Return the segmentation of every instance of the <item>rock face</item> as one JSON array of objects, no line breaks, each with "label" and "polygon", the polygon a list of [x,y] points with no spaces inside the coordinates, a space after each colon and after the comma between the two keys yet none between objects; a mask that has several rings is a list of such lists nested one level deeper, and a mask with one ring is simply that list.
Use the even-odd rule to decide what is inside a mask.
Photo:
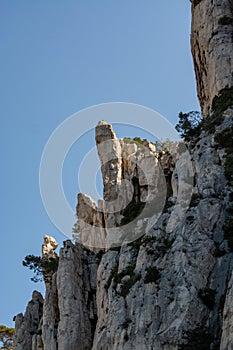
[{"label": "rock face", "polygon": [[[16,315],[16,326],[14,345],[16,350],[92,350],[129,350],[133,349],[148,350],[184,350],[191,349],[226,350],[233,349],[232,325],[233,321],[232,291],[233,275],[233,220],[232,146],[233,101],[225,108],[221,107],[219,122],[211,130],[203,126],[200,135],[187,144],[188,151],[175,143],[168,152],[159,152],[153,144],[139,138],[118,140],[111,125],[101,120],[96,128],[96,142],[101,165],[104,189],[103,198],[96,203],[87,194],[79,194],[77,208],[78,222],[75,226],[76,242],[66,241],[58,256],[55,251],[57,244],[53,237],[45,236],[42,250],[43,272],[46,288],[45,300],[35,291],[24,315]],[[232,88],[232,1],[222,0],[192,0],[192,48],[200,103],[205,117],[211,112],[214,97],[227,87]]]},{"label": "rock face", "polygon": [[[86,250],[79,244],[74,245],[71,241],[66,241],[63,248],[60,250],[58,270],[48,279],[47,272],[44,277],[46,286],[45,300],[39,292],[33,292],[32,301],[29,302],[25,315],[21,314],[17,315],[15,319],[15,326],[16,330],[14,338],[14,345],[16,350],[61,350],[66,349],[75,350],[77,349],[86,350],[91,348],[97,318],[96,299],[96,276],[99,259],[94,253]],[[45,236],[42,248],[43,254],[46,252],[54,257],[56,253],[54,251],[57,245],[53,237]]]},{"label": "rock face", "polygon": [[192,0],[192,25],[191,44],[195,70],[198,95],[204,117],[210,113],[214,97],[220,93],[222,89],[233,87],[233,54],[233,42],[232,38],[233,26],[233,0]]},{"label": "rock face", "polygon": [[[223,231],[223,226],[232,203],[233,191],[231,183],[226,180],[224,172],[225,156],[224,149],[217,141],[232,126],[233,116],[233,109],[229,109],[223,113],[224,122],[216,128],[214,135],[203,131],[198,139],[189,148],[192,166],[195,177],[194,182],[190,182],[186,159],[175,154],[159,153],[148,143],[143,147],[130,140],[117,140],[110,125],[101,123],[101,135],[114,136],[114,144],[117,144],[117,154],[121,159],[116,160],[113,168],[110,162],[103,162],[104,154],[99,149],[106,199],[96,204],[91,198],[83,194],[78,195],[77,215],[85,223],[101,229],[103,241],[109,234],[110,220],[118,221],[123,232],[131,216],[134,205],[138,205],[148,193],[142,190],[151,186],[151,193],[157,194],[162,182],[156,178],[163,172],[163,182],[169,188],[165,194],[165,207],[149,230],[147,216],[143,226],[143,220],[136,218],[137,223],[134,227],[136,240],[132,241],[126,236],[121,247],[106,248],[101,252],[98,246],[90,250],[77,242],[66,241],[59,255],[58,267],[56,271],[44,271],[46,286],[46,293],[42,311],[42,302],[37,293],[33,297],[33,317],[30,302],[24,317],[20,314],[16,318],[15,349],[52,350],[75,349],[185,349],[194,346],[198,349],[198,341],[208,345],[207,349],[229,349],[233,347],[232,328],[232,272],[233,262],[231,250]],[[125,197],[131,200],[130,211],[104,212],[110,202],[113,208],[117,208],[112,203],[119,191],[113,190],[126,179],[132,183],[130,193],[126,193]],[[53,237],[45,236],[42,252],[44,259],[58,258],[55,252],[57,244]],[[140,173],[137,162],[144,162],[147,156],[153,159],[153,167],[149,167],[149,184],[145,179],[146,172]],[[189,206],[183,211],[184,202],[178,200],[179,194],[185,192],[192,185],[192,196]],[[80,226],[79,236],[88,239],[88,231],[85,226]],[[178,224],[173,215],[178,209],[181,213]],[[103,142],[98,135],[99,146]],[[94,243],[99,244],[99,238]]]},{"label": "rock face", "polygon": [[54,263],[55,265],[58,258],[58,257],[55,251],[58,245],[58,244],[54,238],[47,235],[44,235],[44,242],[42,246],[42,259],[44,263],[43,267],[42,265],[43,275],[45,283],[50,283],[51,282],[54,271],[54,269],[49,267],[49,265],[47,269],[47,264]]},{"label": "rock face", "polygon": [[28,304],[25,314],[18,314],[15,318],[15,332],[13,342],[14,340],[14,350],[38,350],[43,348],[41,337],[38,331],[40,328],[40,322],[42,317],[43,311],[43,299],[42,295],[38,292],[34,291],[32,295],[32,300]]},{"label": "rock face", "polygon": [[[91,294],[91,289],[89,281],[84,275],[83,266],[81,258],[82,256],[82,252],[79,248],[74,246],[70,241],[67,241],[60,252],[60,261],[57,275],[58,305],[60,316],[60,321],[58,327],[58,350],[67,349],[73,350],[77,349],[77,344],[79,344],[79,350],[90,349],[92,344],[92,335],[91,322],[94,318],[94,301]],[[84,285],[85,281],[87,285]]]},{"label": "rock face", "polygon": [[[96,143],[100,160],[103,180],[103,200],[99,200],[97,205],[89,196],[80,193],[78,197],[77,212],[78,222],[76,226],[77,230],[80,234],[80,239],[83,244],[90,248],[94,247],[104,249],[108,249],[112,246],[118,245],[122,243],[122,236],[116,228],[116,226],[120,226],[124,217],[124,212],[130,204],[132,210],[146,203],[148,207],[153,207],[154,214],[161,211],[166,198],[167,186],[167,182],[171,188],[172,186],[171,174],[175,163],[170,161],[170,157],[165,154],[159,159],[158,153],[152,143],[148,143],[146,140],[138,142],[128,139],[121,140],[117,139],[111,125],[101,120],[96,128]],[[134,232],[132,226],[128,228],[129,234],[129,240],[132,239]],[[124,228],[123,237],[126,233],[126,228]],[[168,172],[164,175],[164,169]]]},{"label": "rock face", "polygon": [[[169,209],[167,213],[162,214],[152,229],[141,239],[134,243],[122,246],[120,252],[110,251],[103,256],[97,275],[97,299],[98,319],[94,342],[93,349],[131,349],[135,348],[146,349],[177,349],[184,341],[186,333],[187,340],[192,339],[192,335],[198,334],[198,338],[204,342],[206,335],[198,326],[209,327],[209,335],[212,339],[209,345],[216,349],[221,336],[222,319],[222,306],[232,266],[232,259],[231,254],[227,254],[228,249],[224,240],[222,226],[224,221],[226,204],[220,197],[227,198],[229,189],[224,176],[222,150],[218,146],[213,136],[203,133],[201,138],[190,151],[196,176],[191,203],[179,226],[169,233],[166,230],[174,206]],[[225,122],[215,132],[220,133],[232,122],[233,110],[227,112]],[[228,309],[224,312],[230,317],[224,322],[228,335],[231,329],[231,317]],[[222,339],[226,338],[229,347],[221,347],[228,350],[233,345],[231,340],[223,334]],[[231,292],[228,291],[229,298],[228,307],[230,309]],[[227,250],[222,255],[218,253],[218,249]],[[211,305],[211,292],[215,301]]]},{"label": "rock face", "polygon": [[233,303],[233,272],[229,281],[224,308],[223,315],[224,322],[223,323],[223,330],[221,342],[221,349],[230,349],[232,348],[233,340],[233,311],[232,307]]}]

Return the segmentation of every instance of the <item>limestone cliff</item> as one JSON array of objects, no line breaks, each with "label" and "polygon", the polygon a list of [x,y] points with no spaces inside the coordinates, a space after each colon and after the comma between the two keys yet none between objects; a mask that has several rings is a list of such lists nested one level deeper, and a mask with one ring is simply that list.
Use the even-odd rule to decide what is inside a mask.
[{"label": "limestone cliff", "polygon": [[15,318],[15,332],[13,341],[15,346],[14,349],[17,350],[31,349],[33,350],[42,349],[43,346],[40,334],[40,323],[43,313],[43,299],[42,295],[38,292],[34,291],[32,295],[32,300],[28,304],[25,314],[18,314]]},{"label": "limestone cliff", "polygon": [[192,0],[192,20],[191,43],[196,79],[198,95],[203,114],[205,116],[209,115],[212,109],[213,98],[218,95],[222,90],[233,86],[233,39],[232,35],[233,31],[233,0]]},{"label": "limestone cliff", "polygon": [[[21,314],[16,317],[16,328],[15,343],[16,349],[35,349],[158,349],[185,349],[186,344],[195,343],[197,337],[203,342],[208,339],[208,348],[218,349],[221,341],[221,349],[230,349],[233,345],[231,333],[232,305],[232,257],[230,241],[224,236],[223,227],[227,214],[227,210],[232,204],[232,186],[224,174],[224,149],[217,141],[232,124],[233,110],[229,108],[224,112],[224,122],[217,127],[214,135],[202,131],[194,146],[189,149],[195,176],[191,201],[185,214],[179,223],[171,220],[179,195],[176,163],[183,158],[173,160],[169,154],[158,154],[152,144],[144,142],[145,146],[129,140],[117,140],[109,124],[101,122],[96,129],[97,140],[101,143],[99,135],[100,129],[118,144],[114,164],[103,161],[104,153],[99,151],[102,167],[105,197],[112,205],[117,197],[116,189],[126,177],[131,184],[125,198],[129,195],[131,213],[125,210],[107,213],[105,199],[97,206],[91,198],[82,194],[78,196],[77,214],[88,226],[101,228],[105,234],[100,234],[101,240],[86,241],[88,229],[83,226],[79,227],[79,239],[85,238],[83,243],[91,245],[91,250],[76,242],[66,241],[59,255],[58,269],[49,277],[45,271],[46,293],[42,311],[35,317],[29,316],[30,302],[24,318]],[[102,252],[98,246],[108,237],[108,230],[117,223],[123,232],[129,218],[135,205],[142,203],[148,198],[148,186],[152,187],[151,193],[158,195],[162,182],[157,179],[163,175],[158,172],[151,173],[152,169],[159,169],[163,171],[166,185],[169,189],[166,194],[166,206],[153,226],[142,225],[142,219],[136,218],[135,232],[136,240],[124,235],[121,247],[109,247],[104,243]],[[149,177],[151,184],[147,183],[137,167],[138,163],[129,160],[136,154],[143,163],[147,155],[155,166],[149,168]],[[46,236],[42,251],[44,258],[54,256],[54,250],[57,245],[53,238]],[[178,175],[182,178],[182,171]],[[22,334],[26,334],[22,341]]]},{"label": "limestone cliff", "polygon": [[103,179],[103,199],[96,203],[86,194],[78,194],[76,233],[76,242],[66,241],[58,254],[54,253],[58,243],[51,237],[45,236],[42,252],[43,261],[57,261],[56,269],[43,269],[46,288],[45,300],[35,291],[25,313],[16,316],[15,349],[21,350],[83,350],[133,349],[180,350],[194,349],[225,350],[233,349],[233,333],[232,329],[233,311],[232,301],[233,241],[233,217],[232,149],[233,101],[231,93],[222,101],[217,98],[232,88],[232,2],[228,0],[192,0],[192,46],[199,98],[204,116],[218,116],[218,123],[202,123],[199,135],[189,142],[186,149],[175,143],[168,152],[159,151],[155,145],[145,140],[118,139],[111,125],[101,120],[96,127],[96,141]]},{"label": "limestone cliff", "polygon": [[[94,247],[104,249],[108,249],[112,246],[117,246],[121,244],[127,232],[128,240],[135,239],[137,224],[140,220],[140,215],[134,225],[132,223],[120,230],[119,229],[124,218],[124,209],[140,211],[145,203],[148,211],[153,204],[153,214],[159,213],[162,209],[166,196],[167,188],[164,176],[161,176],[162,169],[159,163],[154,144],[144,141],[144,144],[134,142],[128,139],[124,140],[118,140],[110,124],[102,121],[96,126],[96,142],[101,165],[103,180],[103,200],[98,201],[98,205],[88,196],[80,193],[78,196],[77,213],[78,221],[76,228],[80,235],[80,239],[83,244],[90,248]],[[163,167],[167,169],[167,178],[173,173],[169,169],[175,165],[169,163],[170,157],[165,155],[160,162],[161,164],[163,159]],[[146,224],[145,217],[143,217],[144,225]],[[160,199],[158,202],[158,195]]]}]

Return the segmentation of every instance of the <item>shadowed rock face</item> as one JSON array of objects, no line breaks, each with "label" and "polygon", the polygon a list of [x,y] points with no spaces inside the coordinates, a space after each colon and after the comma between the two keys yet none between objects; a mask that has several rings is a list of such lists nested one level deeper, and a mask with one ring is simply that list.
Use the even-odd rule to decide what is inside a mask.
[{"label": "shadowed rock face", "polygon": [[211,108],[214,97],[220,93],[222,89],[229,88],[233,86],[233,30],[233,0],[192,0],[192,18],[191,45],[195,71],[198,96],[203,114],[203,116],[207,116],[211,112]]}]

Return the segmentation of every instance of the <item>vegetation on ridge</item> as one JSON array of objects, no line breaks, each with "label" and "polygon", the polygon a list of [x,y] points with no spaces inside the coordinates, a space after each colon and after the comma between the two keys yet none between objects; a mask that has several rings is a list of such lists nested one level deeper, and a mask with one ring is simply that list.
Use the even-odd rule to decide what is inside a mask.
[{"label": "vegetation on ridge", "polygon": [[158,269],[156,268],[158,267],[152,266],[148,266],[150,267],[146,268],[146,274],[144,279],[144,283],[146,284],[151,283],[156,283],[160,277],[160,273]]},{"label": "vegetation on ridge", "polygon": [[0,339],[1,347],[0,349],[5,350],[13,350],[13,340],[14,328],[9,328],[4,325],[0,325]]},{"label": "vegetation on ridge", "polygon": [[183,336],[186,342],[178,347],[178,350],[209,350],[210,348],[210,344],[213,343],[213,337],[210,333],[207,327],[204,327],[201,325],[199,326],[193,330],[187,331]]},{"label": "vegetation on ridge", "polygon": [[231,88],[226,88],[222,89],[218,95],[214,97],[212,104],[212,113],[208,116],[202,120],[200,113],[196,111],[192,111],[188,113],[184,113],[180,112],[178,124],[176,125],[176,129],[180,134],[183,139],[188,142],[195,138],[199,136],[202,130],[204,130],[209,133],[214,133],[216,126],[218,126],[223,122],[224,118],[223,114],[229,107],[233,106],[233,87],[229,87]]},{"label": "vegetation on ridge", "polygon": [[[119,296],[121,296],[126,297],[134,284],[141,279],[141,275],[140,273],[136,273],[134,272],[136,265],[135,263],[130,263],[124,270],[119,273],[118,272],[118,268],[117,266],[113,268],[105,286],[105,289],[108,289],[110,287],[112,280],[116,287],[117,284],[121,284],[121,288],[119,294],[118,292]],[[124,278],[127,276],[129,278]]]}]

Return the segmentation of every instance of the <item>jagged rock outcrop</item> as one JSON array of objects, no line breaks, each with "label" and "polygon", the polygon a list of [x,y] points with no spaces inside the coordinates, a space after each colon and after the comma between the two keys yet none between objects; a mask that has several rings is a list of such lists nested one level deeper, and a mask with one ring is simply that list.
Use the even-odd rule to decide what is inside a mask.
[{"label": "jagged rock outcrop", "polygon": [[46,290],[43,309],[42,325],[41,326],[42,331],[43,349],[57,350],[57,335],[58,325],[60,317],[58,305],[57,289],[57,285],[56,281],[57,277],[57,273],[55,272],[50,280],[50,283],[46,283]]},{"label": "jagged rock outcrop", "polygon": [[44,235],[44,242],[42,246],[42,268],[43,276],[45,283],[49,283],[51,282],[54,271],[55,268],[56,270],[56,265],[58,258],[57,254],[55,251],[58,245],[58,244],[54,238],[50,236],[46,235]]},{"label": "jagged rock outcrop", "polygon": [[[27,332],[28,344],[33,344],[35,350],[42,348],[46,350],[81,349],[182,349],[183,344],[195,343],[195,337],[204,342],[208,340],[209,348],[217,350],[221,341],[221,350],[230,349],[233,345],[231,334],[232,308],[231,303],[232,295],[231,280],[233,262],[231,250],[223,231],[227,208],[231,206],[232,196],[232,186],[225,176],[224,166],[225,162],[224,149],[218,142],[233,123],[233,109],[229,108],[224,114],[224,122],[217,127],[214,135],[207,133],[203,130],[199,138],[189,149],[193,171],[195,175],[194,181],[190,181],[190,172],[186,170],[185,158],[165,153],[158,156],[155,149],[145,151],[133,141],[119,141],[119,155],[122,159],[116,164],[125,164],[117,170],[121,174],[111,186],[117,186],[124,180],[137,179],[137,191],[133,188],[130,199],[134,202],[136,196],[146,184],[136,168],[135,161],[130,161],[131,157],[140,162],[146,154],[153,156],[154,167],[149,168],[151,178],[151,170],[160,167],[164,174],[164,183],[171,188],[167,192],[165,208],[151,228],[146,231],[146,226],[140,226],[144,232],[140,232],[132,243],[126,235],[121,247],[100,251],[99,247],[91,250],[83,247],[80,243],[64,242],[64,246],[60,251],[57,271],[46,273],[46,292],[42,314],[33,335],[29,330],[33,324],[27,323]],[[101,201],[101,213],[91,198],[79,193],[77,211],[78,217],[92,225],[101,228],[107,236],[109,228],[105,223],[109,215],[103,211],[106,207],[105,200]],[[180,187],[193,186],[193,192],[190,204],[181,214],[179,223],[172,219],[172,215],[176,210],[179,194],[185,192]],[[55,258],[56,240],[46,235],[43,247],[43,257]],[[17,346],[21,346],[19,336],[25,328],[19,315],[16,319]],[[112,178],[117,174],[111,166],[111,162],[102,162],[102,166],[111,168],[103,170],[103,177],[107,174]],[[116,212],[115,220],[124,218],[121,230],[127,225],[127,212]],[[106,134],[110,134],[111,126],[102,122],[101,126],[107,128]],[[159,181],[155,181],[154,194],[158,194]],[[111,193],[107,183],[106,196],[111,201]],[[127,156],[121,156],[127,148]],[[155,177],[162,173],[155,172]]]},{"label": "jagged rock outcrop", "polygon": [[[154,215],[158,215],[161,211],[166,198],[167,189],[172,187],[177,189],[177,184],[172,179],[172,170],[175,166],[171,156],[166,154],[160,155],[156,151],[155,145],[146,141],[138,142],[128,139],[118,140],[111,125],[101,120],[96,128],[96,143],[100,160],[103,180],[103,200],[98,200],[98,205],[88,196],[82,193],[78,194],[77,215],[78,219],[77,230],[80,234],[80,239],[83,244],[90,248],[94,247],[104,249],[108,249],[112,246],[116,246],[122,243],[122,237],[126,235],[126,228],[128,231],[128,240],[133,239],[135,234],[133,225],[124,228],[124,232],[121,235],[118,228],[116,231],[116,227],[121,226],[124,215],[124,211],[132,203],[132,211],[140,204],[146,204],[148,213],[152,206]],[[146,217],[142,218],[146,227]]]},{"label": "jagged rock outcrop", "polygon": [[[92,338],[91,321],[87,303],[90,302],[94,303],[94,300],[88,300],[88,294],[91,292],[89,280],[83,276],[84,272],[83,269],[82,252],[79,248],[74,246],[70,241],[66,241],[60,252],[60,261],[57,273],[58,303],[60,318],[58,329],[58,349],[60,350],[65,349],[76,350],[78,343],[80,350],[90,349],[92,344]],[[87,285],[83,286],[86,281]]]},{"label": "jagged rock outcrop", "polygon": [[[221,335],[223,302],[232,266],[232,256],[227,247],[222,228],[225,218],[226,202],[221,199],[227,196],[229,189],[224,174],[224,163],[223,150],[219,148],[213,136],[203,132],[200,139],[190,151],[195,171],[195,185],[190,206],[179,225],[171,232],[166,230],[170,217],[175,205],[171,206],[167,213],[162,214],[159,220],[149,232],[140,240],[134,243],[123,245],[119,253],[112,251],[107,252],[103,257],[97,273],[97,293],[98,321],[93,345],[93,349],[131,349],[135,348],[146,349],[177,349],[184,342],[185,334],[194,334],[199,329],[198,337],[204,341],[207,333],[201,333],[199,325],[209,327],[209,333],[212,338],[212,349],[217,348]],[[224,123],[215,129],[217,135],[232,124],[233,111],[229,109]],[[211,298],[211,292],[215,295],[214,306],[205,299]],[[222,256],[218,255],[218,249],[223,250]],[[208,293],[207,298],[203,297],[202,293]],[[229,333],[230,318],[227,326]]]},{"label": "jagged rock outcrop", "polygon": [[15,318],[15,332],[13,342],[14,340],[14,350],[37,350],[42,349],[42,342],[39,330],[40,330],[40,322],[42,317],[43,311],[43,299],[42,295],[38,292],[34,291],[32,295],[32,300],[29,302],[24,315],[22,313],[18,314]]},{"label": "jagged rock outcrop", "polygon": [[[70,241],[64,241],[64,247],[60,250],[59,259],[59,263],[56,271],[52,273],[49,279],[47,270],[45,278],[46,289],[45,300],[38,291],[33,292],[32,301],[29,302],[25,315],[21,314],[17,315],[15,319],[15,326],[16,330],[14,338],[14,345],[16,350],[62,350],[66,349],[75,350],[86,350],[91,348],[97,319],[96,296],[96,275],[99,262],[99,258],[93,253],[84,249],[79,243],[75,245]],[[44,238],[44,243],[42,247],[43,255],[50,258],[56,256],[55,250],[58,245],[54,238],[46,235]]]},{"label": "jagged rock outcrop", "polygon": [[204,117],[209,115],[212,109],[212,103],[215,96],[220,94],[222,89],[233,87],[233,40],[232,36],[233,28],[233,0],[191,0],[192,4],[192,21],[191,44],[195,71],[198,96]]},{"label": "jagged rock outcrop", "polygon": [[118,197],[117,190],[117,185],[121,180],[122,176],[121,174],[122,170],[121,161],[122,163],[121,153],[121,149],[120,140],[118,140],[113,130],[112,126],[104,121],[100,121],[96,128],[96,134],[95,138],[99,156],[101,163],[101,168],[103,176],[104,187],[103,192],[103,196],[104,200],[108,201],[112,201]]},{"label": "jagged rock outcrop", "polygon": [[[225,350],[233,349],[232,323],[233,319],[232,294],[233,272],[233,217],[232,152],[233,98],[228,94],[226,104],[221,105],[215,113],[219,122],[210,125],[203,123],[199,134],[181,152],[179,145],[173,143],[173,151],[159,152],[153,144],[141,139],[117,139],[111,125],[101,120],[96,128],[96,142],[101,165],[104,188],[103,199],[96,203],[87,195],[79,193],[77,206],[76,243],[66,241],[58,256],[55,252],[58,243],[52,238],[46,235],[42,253],[44,279],[46,284],[45,300],[35,291],[24,316],[20,313],[16,318],[16,329],[14,341],[16,350],[80,350],[129,350],[133,349],[180,350],[194,349]],[[221,94],[223,89],[232,87],[232,0],[192,0],[192,46],[199,98],[204,117],[212,113],[212,104],[215,96]]]}]

